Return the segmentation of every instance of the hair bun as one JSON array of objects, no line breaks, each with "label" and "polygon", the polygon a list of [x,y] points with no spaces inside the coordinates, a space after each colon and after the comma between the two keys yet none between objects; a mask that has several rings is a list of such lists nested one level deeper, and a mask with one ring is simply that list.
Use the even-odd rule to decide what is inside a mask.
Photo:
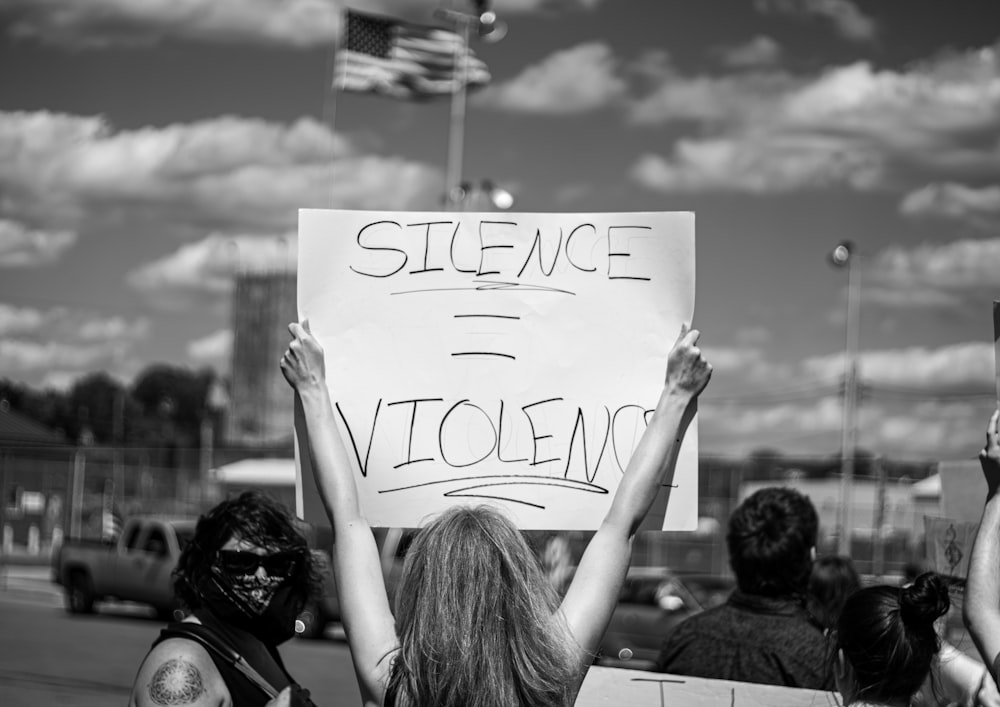
[{"label": "hair bun", "polygon": [[937,619],[947,613],[950,607],[950,599],[947,582],[940,576],[930,571],[917,577],[913,584],[903,587],[900,591],[900,611],[903,622],[908,625],[931,624]]}]

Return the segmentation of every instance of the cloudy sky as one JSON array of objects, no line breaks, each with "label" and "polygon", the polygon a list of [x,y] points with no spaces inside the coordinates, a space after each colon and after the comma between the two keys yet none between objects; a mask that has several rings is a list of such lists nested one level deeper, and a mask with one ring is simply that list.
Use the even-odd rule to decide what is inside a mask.
[{"label": "cloudy sky", "polygon": [[[495,0],[510,33],[499,43],[473,42],[494,80],[470,99],[464,172],[472,180],[491,178],[514,193],[519,211],[693,210],[698,215],[696,324],[717,371],[702,406],[702,451],[729,455],[763,447],[820,455],[839,451],[846,300],[846,272],[827,265],[826,254],[843,238],[855,242],[861,279],[860,445],[888,457],[972,458],[995,396],[990,301],[1000,298],[1000,4],[992,0],[734,0]],[[343,3],[335,0],[0,0],[0,376],[38,386],[65,387],[83,373],[104,369],[127,382],[152,361],[228,370],[230,275],[235,267],[292,260],[298,207],[437,210],[444,188],[449,103],[445,100],[419,103],[327,91]],[[354,6],[430,23],[435,0],[371,0]]]}]

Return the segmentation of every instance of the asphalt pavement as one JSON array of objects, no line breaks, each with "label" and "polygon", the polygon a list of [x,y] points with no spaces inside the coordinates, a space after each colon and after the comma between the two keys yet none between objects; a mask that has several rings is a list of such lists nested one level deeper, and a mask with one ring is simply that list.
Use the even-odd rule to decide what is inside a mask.
[{"label": "asphalt pavement", "polygon": [[55,606],[61,606],[63,602],[62,588],[52,582],[51,569],[48,565],[34,565],[12,564],[0,562],[0,591],[10,599],[24,598],[47,603],[51,602]]}]

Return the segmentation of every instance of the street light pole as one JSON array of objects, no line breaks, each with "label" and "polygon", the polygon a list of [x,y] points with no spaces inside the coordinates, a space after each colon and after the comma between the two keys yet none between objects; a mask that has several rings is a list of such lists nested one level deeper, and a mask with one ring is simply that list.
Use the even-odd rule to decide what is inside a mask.
[{"label": "street light pole", "polygon": [[450,118],[449,143],[447,165],[445,193],[450,196],[459,186],[462,180],[465,124],[467,97],[468,57],[466,48],[469,44],[472,22],[478,22],[478,17],[469,16],[464,13],[452,11],[449,17],[456,23],[462,42],[462,51],[455,51],[453,71],[458,81],[457,89],[452,95]]},{"label": "street light pole", "polygon": [[836,267],[846,267],[848,277],[844,375],[844,402],[841,447],[841,477],[838,544],[838,554],[850,557],[853,501],[852,497],[857,435],[857,381],[861,276],[860,269],[854,261],[858,256],[852,251],[853,245],[848,242],[841,242],[829,256]]},{"label": "street light pole", "polygon": [[500,41],[506,33],[506,24],[498,21],[496,15],[490,8],[492,2],[488,0],[478,0],[473,3],[476,10],[474,14],[451,8],[438,8],[434,13],[435,17],[454,25],[462,44],[454,52],[452,68],[457,84],[452,96],[450,112],[448,150],[445,181],[445,202],[447,207],[454,207],[461,199],[463,176],[463,165],[470,54],[469,47],[473,28],[480,38],[490,42]]}]

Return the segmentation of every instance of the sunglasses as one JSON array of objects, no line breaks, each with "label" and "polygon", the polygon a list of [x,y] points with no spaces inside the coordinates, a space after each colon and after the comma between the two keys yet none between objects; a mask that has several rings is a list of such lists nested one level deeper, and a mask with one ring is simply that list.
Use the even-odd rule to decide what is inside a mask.
[{"label": "sunglasses", "polygon": [[253,553],[234,550],[219,550],[217,564],[220,569],[230,574],[244,575],[255,574],[259,567],[263,567],[269,576],[290,576],[296,568],[300,558],[298,553],[288,551],[262,555]]}]

